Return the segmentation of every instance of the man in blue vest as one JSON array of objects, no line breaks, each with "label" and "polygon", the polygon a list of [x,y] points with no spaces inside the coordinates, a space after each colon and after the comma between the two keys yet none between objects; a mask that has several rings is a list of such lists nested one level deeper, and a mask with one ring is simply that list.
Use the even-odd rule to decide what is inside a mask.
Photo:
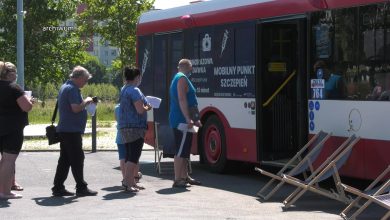
[{"label": "man in blue vest", "polygon": [[[192,178],[188,174],[188,160],[190,155],[192,140],[192,133],[188,132],[188,130],[193,128],[194,125],[198,127],[202,125],[198,119],[192,119],[190,115],[190,108],[197,108],[198,104],[196,94],[196,90],[188,77],[192,70],[192,65],[190,60],[186,59],[179,60],[178,69],[178,73],[173,77],[170,88],[170,103],[169,122],[174,131],[176,146],[176,153],[174,157],[174,165],[175,179],[172,187],[188,187],[192,185],[200,185],[201,183]],[[179,130],[178,127],[181,123],[187,125],[187,129],[183,130],[184,129]]]}]

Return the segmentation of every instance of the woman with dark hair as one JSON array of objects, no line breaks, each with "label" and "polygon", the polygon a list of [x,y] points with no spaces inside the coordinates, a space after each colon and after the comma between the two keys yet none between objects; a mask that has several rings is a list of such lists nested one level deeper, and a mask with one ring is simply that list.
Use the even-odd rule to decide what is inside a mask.
[{"label": "woman with dark hair", "polygon": [[145,97],[138,87],[141,84],[142,76],[139,69],[125,67],[124,72],[124,77],[126,81],[125,85],[122,87],[120,95],[120,111],[118,123],[118,127],[120,130],[122,138],[122,143],[124,143],[126,147],[125,170],[124,186],[126,191],[135,192],[144,189],[144,187],[136,184],[135,170],[138,165],[144,143],[144,138],[147,127],[147,111],[151,110],[151,106],[147,102]]},{"label": "woman with dark hair", "polygon": [[11,192],[12,187],[14,180],[15,162],[22,147],[24,135],[23,132],[25,126],[28,125],[28,113],[32,108],[34,100],[31,96],[27,96],[23,90],[16,84],[17,72],[15,65],[9,62],[0,62],[0,151],[2,155],[0,161],[0,199],[11,199],[22,198],[22,195]]}]

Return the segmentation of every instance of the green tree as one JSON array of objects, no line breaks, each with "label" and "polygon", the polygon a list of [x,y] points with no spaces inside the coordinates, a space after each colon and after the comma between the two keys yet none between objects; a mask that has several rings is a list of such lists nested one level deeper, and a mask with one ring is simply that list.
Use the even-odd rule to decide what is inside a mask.
[{"label": "green tree", "polygon": [[78,15],[78,25],[81,31],[88,35],[95,34],[99,34],[102,38],[103,41],[109,41],[111,45],[120,48],[119,59],[119,65],[115,65],[116,70],[121,69],[126,65],[135,65],[136,26],[139,16],[144,12],[151,9],[154,3],[154,0],[85,0],[84,2],[87,6],[86,10]]},{"label": "green tree", "polygon": [[[87,43],[82,41],[77,31],[73,30],[49,30],[49,27],[61,28],[61,23],[67,19],[75,16],[77,5],[79,5],[79,0],[24,0],[24,9],[26,12],[24,21],[25,53],[25,81],[27,88],[36,83],[57,82],[62,82],[68,75],[72,67],[83,62],[84,53]],[[16,22],[16,0],[2,0],[2,7],[0,7],[0,46],[1,50],[0,59],[10,61],[16,63]]]},{"label": "green tree", "polygon": [[89,83],[108,83],[111,81],[110,80],[107,74],[106,67],[100,63],[99,59],[98,58],[87,53],[85,53],[85,60],[82,66],[83,66],[90,71],[89,72],[93,75],[93,78],[89,80]]}]

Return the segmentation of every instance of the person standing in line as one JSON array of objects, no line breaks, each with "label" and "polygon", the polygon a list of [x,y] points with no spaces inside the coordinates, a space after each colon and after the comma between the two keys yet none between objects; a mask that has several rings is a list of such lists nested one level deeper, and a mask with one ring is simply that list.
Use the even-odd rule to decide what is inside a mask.
[{"label": "person standing in line", "polygon": [[185,123],[190,130],[194,125],[201,127],[201,123],[199,120],[193,121],[190,116],[190,107],[197,107],[198,104],[195,89],[188,77],[192,70],[192,64],[190,60],[186,59],[179,60],[178,69],[178,73],[173,78],[170,87],[170,103],[169,122],[174,131],[176,151],[174,158],[174,167],[175,179],[172,187],[188,187],[192,185],[200,185],[200,182],[190,177],[188,173],[188,160],[190,156],[192,137],[192,133],[185,131],[178,130],[179,123]]},{"label": "person standing in line", "polygon": [[[117,104],[114,110],[115,114],[114,116],[117,123],[116,143],[117,144],[119,160],[120,162],[120,168],[122,176],[122,186],[127,186],[124,184],[125,176],[125,167],[126,151],[126,147],[122,140],[118,122],[119,118],[120,110],[120,104]],[[134,179],[135,177],[135,181],[137,184],[142,177],[142,173],[139,170],[139,165],[138,163],[135,170]]]},{"label": "person standing in line", "polygon": [[61,87],[59,91],[58,98],[59,120],[57,130],[60,140],[60,155],[54,180],[54,185],[52,188],[52,192],[53,196],[72,196],[75,194],[65,189],[64,183],[67,178],[70,167],[76,183],[76,196],[95,196],[98,192],[88,189],[87,184],[84,180],[84,161],[85,157],[82,147],[82,135],[85,130],[87,119],[87,112],[84,107],[94,100],[90,97],[83,99],[81,95],[80,89],[84,87],[92,76],[83,66],[76,66],[70,75],[70,79],[65,82]]},{"label": "person standing in line", "polygon": [[120,111],[118,123],[118,126],[121,132],[122,140],[126,147],[125,172],[125,178],[124,185],[127,191],[132,192],[136,192],[146,188],[136,183],[136,177],[138,172],[136,172],[137,167],[144,143],[144,138],[147,127],[147,111],[151,110],[151,106],[146,102],[146,98],[138,87],[141,84],[142,76],[139,70],[127,67],[124,68],[124,77],[127,83],[122,87],[120,97]]},{"label": "person standing in line", "polygon": [[120,104],[118,104],[115,106],[114,113],[115,119],[117,123],[116,143],[117,145],[119,158],[120,164],[120,168],[122,175],[122,186],[124,186],[125,172],[125,167],[126,149],[125,145],[122,141],[122,138],[120,134],[119,124],[118,123],[120,111]]},{"label": "person standing in line", "polygon": [[0,62],[0,150],[1,154],[0,165],[0,199],[13,199],[22,198],[22,195],[12,192],[11,193],[12,187],[15,182],[15,163],[22,147],[24,136],[23,131],[25,126],[28,125],[28,112],[32,109],[34,101],[33,97],[27,97],[23,90],[16,84],[17,72],[15,65],[9,62]]}]

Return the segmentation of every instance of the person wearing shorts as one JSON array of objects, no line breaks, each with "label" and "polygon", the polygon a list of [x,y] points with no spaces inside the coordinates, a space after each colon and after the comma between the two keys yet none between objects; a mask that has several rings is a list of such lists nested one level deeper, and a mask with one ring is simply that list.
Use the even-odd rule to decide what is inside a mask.
[{"label": "person wearing shorts", "polygon": [[22,198],[22,195],[10,191],[14,181],[15,167],[15,163],[22,147],[24,136],[23,131],[25,126],[28,125],[28,113],[32,108],[34,101],[32,97],[27,97],[21,87],[16,84],[17,72],[15,65],[9,62],[0,62],[0,151],[1,155],[0,164],[0,199],[11,199]]},{"label": "person wearing shorts", "polygon": [[140,70],[135,68],[125,67],[124,72],[124,77],[126,80],[126,84],[122,87],[120,95],[120,110],[118,124],[118,128],[120,129],[122,140],[126,148],[125,171],[124,186],[126,191],[137,192],[145,188],[137,184],[136,177],[138,173],[137,170],[137,166],[139,166],[139,161],[144,143],[144,137],[147,126],[147,111],[151,110],[151,106],[146,102],[146,98],[138,87],[141,83],[142,77]]},{"label": "person wearing shorts", "polygon": [[[117,122],[116,145],[117,144],[119,160],[120,162],[120,168],[122,175],[122,186],[125,186],[123,182],[124,182],[125,176],[125,167],[126,151],[126,147],[122,139],[120,130],[118,126],[119,125],[118,123],[120,111],[120,104],[119,104],[117,105],[116,105],[114,110],[115,114],[115,119]],[[139,170],[139,164],[137,164],[135,171],[135,182],[136,180],[137,184],[142,177],[142,173]]]},{"label": "person wearing shorts", "polygon": [[190,154],[192,139],[192,133],[186,131],[182,131],[178,129],[179,124],[182,123],[187,124],[188,129],[190,129],[195,125],[200,127],[202,123],[198,120],[194,121],[190,118],[190,113],[189,108],[197,106],[196,90],[188,77],[192,70],[192,65],[190,60],[186,59],[179,60],[178,69],[178,73],[173,78],[170,87],[170,106],[169,119],[170,125],[174,131],[176,152],[174,159],[174,167],[175,177],[173,187],[187,187],[191,185],[200,185],[201,183],[188,175],[188,161]]}]

